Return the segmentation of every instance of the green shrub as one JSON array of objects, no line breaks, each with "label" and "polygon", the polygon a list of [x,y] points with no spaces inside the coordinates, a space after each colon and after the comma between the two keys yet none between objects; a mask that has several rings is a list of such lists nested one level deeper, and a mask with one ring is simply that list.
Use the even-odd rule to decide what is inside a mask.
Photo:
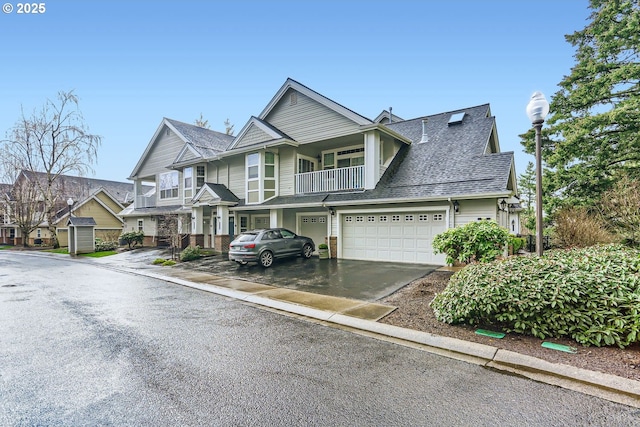
[{"label": "green shrub", "polygon": [[526,240],[525,238],[519,237],[513,235],[509,235],[508,238],[508,245],[510,249],[510,253],[512,254],[516,254],[525,246]]},{"label": "green shrub", "polygon": [[318,249],[328,249],[328,245],[323,243],[318,245]]},{"label": "green shrub", "polygon": [[133,232],[127,232],[120,235],[120,239],[124,241],[128,244],[129,249],[131,249],[138,245],[143,245],[144,237],[144,232],[140,231],[136,232],[132,231]]},{"label": "green shrub", "polygon": [[180,261],[189,261],[197,259],[201,257],[201,248],[198,246],[192,247],[194,246],[188,246],[188,247],[184,249],[180,255]]},{"label": "green shrub", "polygon": [[162,258],[159,258],[155,259],[152,263],[153,265],[157,265],[165,263],[168,260],[166,260]]},{"label": "green shrub", "polygon": [[118,242],[110,241],[103,241],[102,239],[96,238],[95,241],[95,251],[97,252],[108,251],[113,251],[118,248]]},{"label": "green shrub", "polygon": [[481,262],[486,262],[494,260],[504,252],[505,247],[509,235],[508,230],[499,226],[495,221],[483,220],[482,221],[472,222],[462,226],[450,229],[434,237],[433,246],[436,253],[442,253],[446,254],[446,263],[452,265],[456,261],[464,263],[469,263],[474,261]]},{"label": "green shrub", "polygon": [[542,257],[514,257],[486,264],[471,265],[453,275],[446,289],[435,297],[431,305],[438,320],[448,323],[464,323],[478,325],[496,325],[508,331],[528,334],[544,339],[548,337],[570,337],[584,345],[617,345],[622,348],[640,341],[640,251],[618,245],[608,245],[578,249],[549,251]]},{"label": "green shrub", "polygon": [[167,260],[162,263],[162,266],[172,266],[176,264],[176,261],[171,260]]}]

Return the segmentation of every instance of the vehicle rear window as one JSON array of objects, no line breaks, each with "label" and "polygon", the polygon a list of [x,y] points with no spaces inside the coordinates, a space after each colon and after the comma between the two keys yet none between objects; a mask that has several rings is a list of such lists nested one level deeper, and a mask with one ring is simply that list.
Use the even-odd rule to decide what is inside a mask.
[{"label": "vehicle rear window", "polygon": [[257,235],[258,234],[241,234],[241,235],[237,237],[236,241],[241,242],[245,242],[254,241]]}]

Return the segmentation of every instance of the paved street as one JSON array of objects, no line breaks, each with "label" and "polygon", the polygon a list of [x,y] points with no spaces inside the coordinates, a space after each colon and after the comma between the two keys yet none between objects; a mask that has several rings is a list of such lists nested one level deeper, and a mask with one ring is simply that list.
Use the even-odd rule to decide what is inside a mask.
[{"label": "paved street", "polygon": [[316,425],[389,426],[393,425],[490,426],[502,425],[569,426],[632,426],[640,423],[640,410],[375,339],[278,314],[201,291],[58,257],[40,257],[0,250],[0,426],[65,425],[288,425]]}]

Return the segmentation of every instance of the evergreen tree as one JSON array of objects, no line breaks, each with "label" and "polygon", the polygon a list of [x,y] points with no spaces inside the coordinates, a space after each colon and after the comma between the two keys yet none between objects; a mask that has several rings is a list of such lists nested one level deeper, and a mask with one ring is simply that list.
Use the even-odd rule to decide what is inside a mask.
[{"label": "evergreen tree", "polygon": [[[603,192],[607,191],[622,173],[636,179],[640,176],[640,2],[636,0],[590,0],[590,23],[582,30],[565,37],[576,49],[576,64],[568,75],[558,84],[561,88],[552,98],[550,106],[551,115],[543,132],[543,159],[549,169],[543,173],[544,195],[554,195],[565,203],[576,205],[593,205]],[[531,154],[535,149],[534,130],[520,136],[526,149]]]}]

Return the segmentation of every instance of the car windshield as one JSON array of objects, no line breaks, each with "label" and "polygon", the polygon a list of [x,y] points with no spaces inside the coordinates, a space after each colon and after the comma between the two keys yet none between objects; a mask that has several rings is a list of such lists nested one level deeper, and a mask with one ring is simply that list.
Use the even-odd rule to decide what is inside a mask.
[{"label": "car windshield", "polygon": [[242,234],[235,239],[236,242],[247,242],[254,241],[257,235],[258,234],[252,233],[245,233],[247,234]]}]

